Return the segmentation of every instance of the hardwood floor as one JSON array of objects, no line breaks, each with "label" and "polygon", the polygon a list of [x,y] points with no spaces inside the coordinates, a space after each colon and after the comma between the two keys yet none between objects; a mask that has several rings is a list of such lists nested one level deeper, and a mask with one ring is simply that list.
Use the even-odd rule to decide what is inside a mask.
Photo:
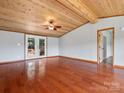
[{"label": "hardwood floor", "polygon": [[108,71],[104,69],[100,70],[98,65],[98,67],[94,64],[83,62],[78,61],[65,58],[57,57],[55,58],[48,58],[39,60],[30,60],[28,61],[15,63],[5,64],[0,65],[0,93],[124,93],[124,70],[110,68],[111,71]]}]

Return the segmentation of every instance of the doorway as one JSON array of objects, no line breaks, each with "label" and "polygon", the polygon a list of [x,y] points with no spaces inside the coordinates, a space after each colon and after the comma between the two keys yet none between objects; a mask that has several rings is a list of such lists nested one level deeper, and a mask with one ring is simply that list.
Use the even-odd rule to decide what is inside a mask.
[{"label": "doorway", "polygon": [[25,46],[26,50],[25,48],[26,52],[25,50],[26,54],[25,52],[26,56],[26,59],[30,59],[39,58],[46,57],[46,37],[31,35],[26,35],[26,39],[25,42],[26,42]]},{"label": "doorway", "polygon": [[98,64],[111,65],[113,66],[114,62],[114,28],[107,28],[105,29],[101,29],[97,31],[97,58]]}]

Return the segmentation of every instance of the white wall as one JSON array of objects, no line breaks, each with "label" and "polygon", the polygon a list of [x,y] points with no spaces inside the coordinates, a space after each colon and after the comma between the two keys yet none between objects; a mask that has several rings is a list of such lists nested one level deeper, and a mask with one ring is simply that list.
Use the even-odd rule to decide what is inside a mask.
[{"label": "white wall", "polygon": [[[0,62],[9,62],[21,60],[24,60],[24,47],[25,49],[24,44],[24,35],[23,33],[19,33],[4,31],[0,30]],[[59,54],[59,38],[48,37],[47,50],[48,54],[47,52],[47,56],[58,56]]]},{"label": "white wall", "polygon": [[0,62],[10,61],[23,60],[24,58],[24,35],[25,34],[12,32],[0,31]]},{"label": "white wall", "polygon": [[124,54],[123,50],[124,46],[124,31],[120,31],[120,28],[123,27],[124,27],[124,16],[119,16],[121,17],[116,17],[101,19],[96,23],[95,24],[91,24],[89,23],[82,26],[67,34],[60,38],[60,55],[65,56],[77,58],[83,59],[92,60],[96,61],[97,59],[97,30],[100,29],[112,27],[115,27],[116,32],[115,35],[115,64],[118,65],[123,65],[124,67]]},{"label": "white wall", "polygon": [[58,56],[59,54],[59,38],[48,37],[47,41],[48,39],[47,43],[48,42],[47,51],[48,53],[47,54],[48,58],[50,56]]}]

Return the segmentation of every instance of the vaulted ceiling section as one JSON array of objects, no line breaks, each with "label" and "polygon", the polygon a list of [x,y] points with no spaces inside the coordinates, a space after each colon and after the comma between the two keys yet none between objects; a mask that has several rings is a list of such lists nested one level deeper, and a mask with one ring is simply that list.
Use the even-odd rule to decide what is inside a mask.
[{"label": "vaulted ceiling section", "polygon": [[[82,25],[88,22],[95,23],[101,18],[116,16],[120,16],[124,15],[124,0],[0,0],[0,29],[3,30],[15,32],[19,32],[24,33],[40,35],[46,36],[59,37],[65,34]],[[45,28],[44,25],[49,22],[50,19],[54,20],[55,24],[63,27],[59,29],[54,31],[52,31],[50,30]]]}]

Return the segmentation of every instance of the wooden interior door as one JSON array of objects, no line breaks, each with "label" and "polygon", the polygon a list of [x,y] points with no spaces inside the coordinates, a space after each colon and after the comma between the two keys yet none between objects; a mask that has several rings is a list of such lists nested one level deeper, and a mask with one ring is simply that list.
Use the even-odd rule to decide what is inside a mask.
[{"label": "wooden interior door", "polygon": [[[97,31],[97,59],[98,63],[101,63],[106,61],[106,64],[108,62],[109,64],[109,61],[112,61],[110,63],[114,64],[113,63],[114,59],[114,28],[108,28],[106,29],[102,29]],[[111,57],[111,59],[112,60],[107,60],[110,59]]]}]

